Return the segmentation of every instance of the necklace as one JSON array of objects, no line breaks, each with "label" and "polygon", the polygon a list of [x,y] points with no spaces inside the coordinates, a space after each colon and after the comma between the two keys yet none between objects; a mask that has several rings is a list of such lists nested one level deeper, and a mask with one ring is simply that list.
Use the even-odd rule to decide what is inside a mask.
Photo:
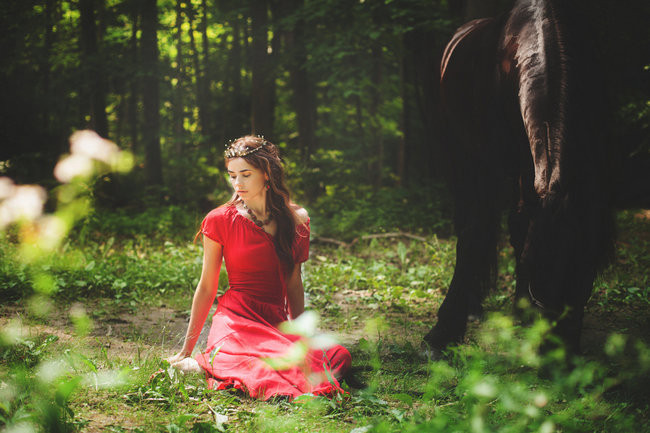
[{"label": "necklace", "polygon": [[272,219],[272,215],[270,213],[267,219],[263,221],[259,219],[249,207],[242,201],[243,206],[246,210],[250,216],[252,221],[259,227],[262,227],[270,223]]}]

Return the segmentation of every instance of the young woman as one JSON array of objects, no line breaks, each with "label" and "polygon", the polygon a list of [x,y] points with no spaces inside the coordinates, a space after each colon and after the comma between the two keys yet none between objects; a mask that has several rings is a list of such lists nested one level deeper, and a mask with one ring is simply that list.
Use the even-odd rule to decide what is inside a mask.
[{"label": "young woman", "polygon": [[[339,344],[326,350],[309,350],[301,363],[278,369],[271,368],[269,360],[283,359],[301,341],[301,337],[282,333],[276,328],[281,322],[298,317],[304,310],[304,291],[301,276],[301,263],[308,258],[309,238],[309,219],[306,211],[291,202],[288,190],[284,182],[284,171],[276,146],[263,138],[255,136],[245,136],[234,141],[226,151],[226,166],[235,193],[229,202],[211,211],[203,220],[200,231],[203,235],[204,251],[202,274],[194,295],[189,325],[182,350],[167,360],[174,366],[186,370],[204,370],[210,387],[221,389],[231,386],[244,390],[254,397],[264,399],[277,395],[285,395],[292,398],[305,393],[324,394],[341,391],[338,381],[351,365],[350,353]],[[222,258],[225,259],[230,288],[219,298],[205,351],[191,358],[192,352],[216,295]]]}]

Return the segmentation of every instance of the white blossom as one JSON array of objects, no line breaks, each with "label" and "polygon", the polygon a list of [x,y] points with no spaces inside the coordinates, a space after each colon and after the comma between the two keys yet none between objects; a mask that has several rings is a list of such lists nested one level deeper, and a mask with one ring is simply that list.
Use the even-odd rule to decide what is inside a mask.
[{"label": "white blossom", "polygon": [[85,177],[90,176],[93,172],[93,164],[92,159],[85,155],[79,154],[73,154],[66,157],[57,163],[54,170],[55,177],[62,183],[68,183],[75,177],[80,176]]},{"label": "white blossom", "polygon": [[103,138],[93,131],[89,130],[83,130],[74,132],[70,138],[71,150],[72,155],[79,155],[101,161],[107,164],[114,164],[120,152],[119,148],[115,143]]},{"label": "white blossom", "polygon": [[0,200],[4,199],[10,196],[14,193],[15,187],[15,186],[12,180],[8,177],[0,177]]},{"label": "white blossom", "polygon": [[43,208],[47,195],[45,191],[42,187],[34,185],[22,185],[13,187],[12,194],[0,203],[0,228],[4,227],[20,219],[34,220],[42,214]]}]

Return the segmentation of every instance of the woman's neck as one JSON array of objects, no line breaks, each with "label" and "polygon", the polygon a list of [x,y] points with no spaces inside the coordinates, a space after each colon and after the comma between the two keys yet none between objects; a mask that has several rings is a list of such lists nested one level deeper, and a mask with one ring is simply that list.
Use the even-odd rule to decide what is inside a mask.
[{"label": "woman's neck", "polygon": [[263,196],[258,198],[245,201],[242,200],[248,208],[252,210],[258,218],[266,218],[267,214],[267,210],[265,196],[264,194]]}]

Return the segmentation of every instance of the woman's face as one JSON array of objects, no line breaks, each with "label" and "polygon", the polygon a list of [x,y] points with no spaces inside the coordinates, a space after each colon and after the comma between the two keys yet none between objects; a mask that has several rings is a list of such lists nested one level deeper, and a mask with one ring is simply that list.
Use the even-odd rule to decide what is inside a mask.
[{"label": "woman's face", "polygon": [[242,158],[233,158],[228,161],[227,165],[227,169],[233,188],[240,198],[246,201],[260,197],[264,198],[266,182],[268,178],[265,173],[261,170],[252,166]]}]

